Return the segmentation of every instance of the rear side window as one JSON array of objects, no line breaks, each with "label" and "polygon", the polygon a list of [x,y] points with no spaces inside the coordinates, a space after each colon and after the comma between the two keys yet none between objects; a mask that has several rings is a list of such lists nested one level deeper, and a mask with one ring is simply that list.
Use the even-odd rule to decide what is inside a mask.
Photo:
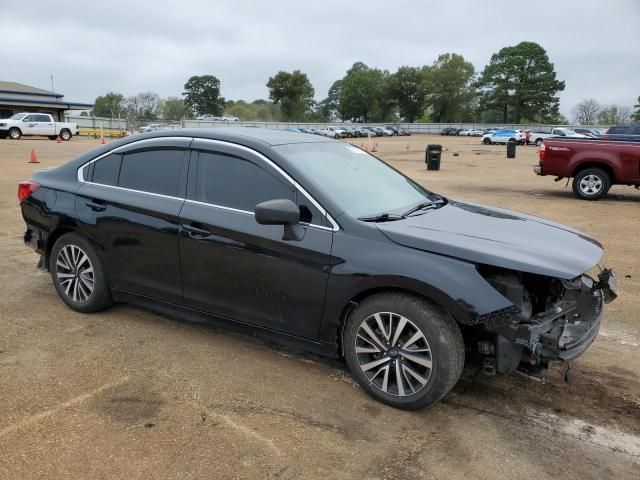
[{"label": "rear side window", "polygon": [[294,200],[295,193],[292,187],[261,167],[249,161],[234,157],[215,153],[199,152],[196,176],[196,200],[215,205],[253,212],[256,205],[266,200],[281,199],[285,198]]},{"label": "rear side window", "polygon": [[93,169],[93,173],[92,182],[105,185],[116,186],[118,185],[118,178],[120,170],[122,155],[118,154],[111,154],[93,163],[92,167]]},{"label": "rear side window", "polygon": [[37,121],[40,122],[50,122],[50,119],[48,115],[37,115]]},{"label": "rear side window", "polygon": [[185,154],[184,150],[164,150],[151,150],[124,154],[120,169],[119,186],[125,188],[147,192],[177,197],[179,197],[180,183]]}]

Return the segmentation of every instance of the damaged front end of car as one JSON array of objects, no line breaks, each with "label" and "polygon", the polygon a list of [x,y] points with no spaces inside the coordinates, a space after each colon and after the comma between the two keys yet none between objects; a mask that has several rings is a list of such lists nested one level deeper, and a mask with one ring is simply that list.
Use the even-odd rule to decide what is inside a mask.
[{"label": "damaged front end of car", "polygon": [[603,304],[612,302],[617,296],[616,278],[610,269],[601,270],[596,280],[585,274],[568,280],[486,266],[481,266],[477,270],[496,290],[513,303],[511,307],[479,317],[469,333],[474,337],[470,345],[477,345],[477,352],[472,352],[479,356],[485,373],[491,374],[517,371],[544,381],[547,377],[549,363],[555,361],[568,362],[582,354],[597,337],[603,312]]}]

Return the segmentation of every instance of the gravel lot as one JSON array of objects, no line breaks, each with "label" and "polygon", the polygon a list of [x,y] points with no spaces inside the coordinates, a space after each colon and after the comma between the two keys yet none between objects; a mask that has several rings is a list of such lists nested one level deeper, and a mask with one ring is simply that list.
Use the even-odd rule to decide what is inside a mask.
[{"label": "gravel lot", "polygon": [[[99,144],[96,140],[77,139],[61,144],[45,140],[0,140],[0,479],[69,478],[347,479],[570,478],[640,479],[640,247],[640,192],[629,187],[613,187],[608,198],[596,203],[576,200],[570,189],[548,177],[536,177],[530,168],[536,161],[535,148],[519,147],[516,160],[505,159],[505,147],[482,146],[477,138],[417,136],[379,140],[379,156],[438,193],[540,215],[582,230],[605,243],[605,263],[616,268],[621,284],[620,298],[609,306],[600,336],[588,352],[573,364],[574,382],[565,384],[559,366],[545,385],[520,376],[486,377],[469,368],[453,392],[430,411],[399,412],[370,399],[352,380],[341,363],[206,326],[183,323],[122,304],[99,314],[83,315],[72,312],[58,298],[48,275],[35,269],[37,257],[22,244],[23,223],[16,199],[16,184],[36,168],[52,167]],[[444,144],[443,167],[440,172],[426,172],[423,153],[427,142]],[[32,147],[37,151],[41,165],[27,164]]]}]

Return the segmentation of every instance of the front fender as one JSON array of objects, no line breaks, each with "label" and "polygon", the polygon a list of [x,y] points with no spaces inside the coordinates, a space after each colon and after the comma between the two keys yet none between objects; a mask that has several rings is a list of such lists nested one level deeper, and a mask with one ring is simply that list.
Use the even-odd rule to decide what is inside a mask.
[{"label": "front fender", "polygon": [[475,264],[446,256],[425,252],[394,244],[386,239],[363,240],[338,232],[334,237],[332,256],[335,260],[331,269],[328,281],[325,309],[319,335],[319,341],[334,342],[345,310],[351,302],[376,291],[389,290],[404,290],[428,298],[448,312],[461,324],[473,324],[483,316],[499,310],[513,307],[513,303],[503,296],[480,275]]}]

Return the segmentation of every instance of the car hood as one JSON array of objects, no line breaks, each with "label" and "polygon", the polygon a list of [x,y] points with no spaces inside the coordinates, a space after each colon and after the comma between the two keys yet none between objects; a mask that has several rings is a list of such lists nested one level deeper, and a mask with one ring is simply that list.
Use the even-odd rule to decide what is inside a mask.
[{"label": "car hood", "polygon": [[379,230],[392,241],[398,244],[417,249],[458,258],[476,263],[531,273],[567,279],[575,278],[593,267],[602,258],[603,248],[599,242],[574,229],[533,216],[467,202],[449,201],[446,205],[419,215],[396,221],[376,224]]}]

